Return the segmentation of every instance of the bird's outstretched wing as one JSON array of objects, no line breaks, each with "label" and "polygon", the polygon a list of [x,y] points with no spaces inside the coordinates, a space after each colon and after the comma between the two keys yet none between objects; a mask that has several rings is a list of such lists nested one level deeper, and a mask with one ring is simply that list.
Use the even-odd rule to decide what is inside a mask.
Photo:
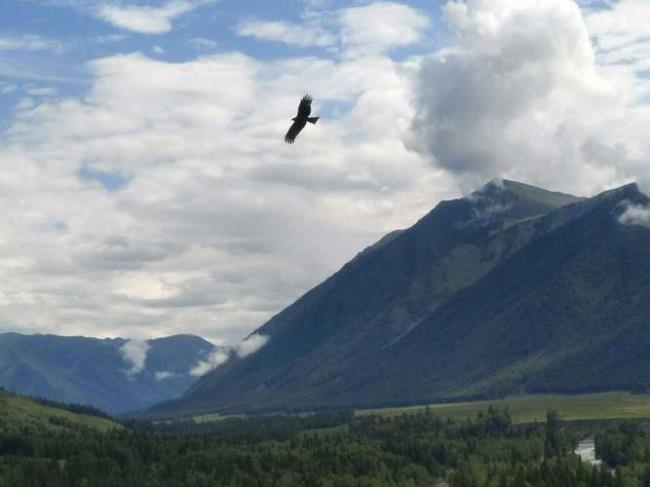
[{"label": "bird's outstretched wing", "polygon": [[298,135],[306,125],[306,121],[302,121],[296,120],[291,126],[285,136],[285,142],[289,144],[293,144],[295,140]]},{"label": "bird's outstretched wing", "polygon": [[301,119],[306,119],[311,113],[311,104],[313,100],[311,96],[305,95],[301,100],[299,105],[297,117]]}]

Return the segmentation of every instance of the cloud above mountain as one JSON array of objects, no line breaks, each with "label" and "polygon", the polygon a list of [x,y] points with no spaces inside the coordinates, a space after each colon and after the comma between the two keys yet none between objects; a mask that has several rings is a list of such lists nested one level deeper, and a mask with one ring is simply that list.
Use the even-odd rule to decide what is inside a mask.
[{"label": "cloud above mountain", "polygon": [[127,365],[130,367],[125,371],[129,375],[135,375],[143,371],[150,346],[148,342],[144,340],[128,340],[118,349]]},{"label": "cloud above mountain", "polygon": [[214,350],[206,357],[198,361],[195,366],[190,369],[190,375],[198,377],[202,376],[211,371],[216,369],[227,362],[235,356],[241,358],[247,357],[257,352],[267,344],[269,337],[254,333],[239,342],[233,346],[227,347],[219,347]]},{"label": "cloud above mountain", "polygon": [[619,217],[619,222],[624,225],[638,225],[646,227],[650,227],[650,207],[632,203],[628,201],[623,206],[623,210]]},{"label": "cloud above mountain", "polygon": [[447,2],[442,15],[452,34],[448,46],[423,59],[416,86],[417,111],[407,143],[434,164],[473,184],[496,175],[504,175],[583,193],[635,176],[640,178],[632,159],[648,152],[647,141],[639,137],[638,127],[647,125],[650,110],[636,101],[638,83],[630,70],[613,69],[593,46],[588,24],[594,25],[597,44],[620,29],[620,5],[636,3],[624,0],[611,11],[583,12],[573,1],[553,0],[545,2],[500,0],[496,1],[469,0]]},{"label": "cloud above mountain", "polygon": [[[498,175],[584,195],[634,179],[650,181],[646,168],[649,82],[642,71],[644,42],[639,25],[624,26],[629,11],[642,19],[650,7],[634,0],[622,0],[608,9],[580,8],[572,0],[450,1],[439,11],[419,2],[308,2],[295,16],[278,18],[236,5],[237,16],[225,32],[237,42],[214,41],[211,23],[184,36],[182,26],[210,12],[210,23],[229,13],[218,8],[226,2],[108,2],[57,0],[56,5],[74,6],[84,19],[103,11],[101,52],[84,63],[84,89],[0,81],[0,90],[17,98],[0,136],[0,208],[5,218],[0,244],[0,302],[4,330],[149,337],[191,331],[217,342],[234,344],[386,232],[410,225],[438,202]],[[314,110],[324,118],[294,146],[289,148],[281,141],[300,98],[308,91],[315,97]],[[44,34],[30,47],[21,36],[26,53],[53,53]],[[149,44],[127,44],[152,38],[128,32],[155,34],[157,54]],[[106,42],[114,27],[129,31]],[[18,71],[0,60],[0,73]],[[625,52],[626,38],[639,46]],[[174,52],[174,39],[185,47]],[[621,49],[614,58],[608,47]]]}]

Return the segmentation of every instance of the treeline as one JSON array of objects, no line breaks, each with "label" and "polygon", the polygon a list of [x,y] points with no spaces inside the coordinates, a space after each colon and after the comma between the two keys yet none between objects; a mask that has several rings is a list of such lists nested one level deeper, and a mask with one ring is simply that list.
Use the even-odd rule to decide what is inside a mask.
[{"label": "treeline", "polygon": [[11,395],[17,397],[21,397],[45,406],[66,410],[73,413],[105,418],[106,419],[113,419],[112,416],[101,409],[88,404],[68,403],[60,402],[35,396],[23,395],[8,391],[4,387],[0,386],[0,394]]},{"label": "treeline", "polygon": [[162,421],[156,422],[133,420],[126,420],[121,422],[132,431],[155,433],[180,436],[209,436],[213,441],[217,439],[228,442],[257,442],[265,440],[286,441],[305,431],[329,428],[349,423],[354,417],[353,412],[335,412],[329,413],[298,415],[286,415],[282,414],[263,416],[237,417],[227,417],[213,421],[199,422],[188,420],[169,422]]},{"label": "treeline", "polygon": [[595,435],[596,454],[608,467],[616,468],[617,475],[621,477],[625,485],[644,487],[650,486],[650,437],[644,428],[644,424],[629,422],[608,429]]},{"label": "treeline", "polygon": [[206,424],[154,424],[132,423],[130,429],[103,434],[73,427],[64,430],[40,431],[28,427],[0,429],[0,487],[60,486],[127,487],[248,486],[253,487],[280,486],[372,486],[424,487],[449,485],[453,487],[619,487],[624,478],[585,464],[571,452],[578,438],[575,431],[557,420],[557,415],[550,414],[548,424],[513,425],[507,410],[491,409],[470,421],[441,420],[428,412],[391,418],[373,416],[358,418],[346,413],[308,416],[276,416],[222,420]]},{"label": "treeline", "polygon": [[77,414],[81,414],[109,419],[114,419],[111,415],[100,409],[91,405],[74,403],[64,403],[33,396],[20,396],[46,406],[61,409]]}]

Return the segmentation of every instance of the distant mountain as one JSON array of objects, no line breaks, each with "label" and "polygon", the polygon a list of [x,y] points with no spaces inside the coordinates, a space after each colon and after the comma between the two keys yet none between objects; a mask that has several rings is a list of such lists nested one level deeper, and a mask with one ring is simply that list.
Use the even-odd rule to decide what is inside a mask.
[{"label": "distant mountain", "polygon": [[78,337],[64,337],[52,335],[24,335],[13,333],[0,334],[0,386],[23,395],[31,395],[65,403],[89,404],[116,415],[131,410],[146,408],[158,402],[178,397],[197,379],[190,374],[190,369],[216,348],[201,337],[189,335],[179,335],[149,340],[145,342],[130,342],[123,338],[105,339]]},{"label": "distant mountain", "polygon": [[646,226],[620,223],[620,217],[627,207],[643,208],[649,200],[632,184],[586,200],[511,181],[493,182],[462,199],[442,202],[411,228],[390,234],[358,255],[342,269],[266,323],[255,333],[268,337],[267,346],[244,358],[233,355],[225,364],[200,379],[181,399],[155,407],[153,413],[213,411],[241,411],[368,406],[489,397],[516,392],[582,392],[615,389],[645,389],[650,387],[650,367],[645,364],[650,348],[650,230]]}]

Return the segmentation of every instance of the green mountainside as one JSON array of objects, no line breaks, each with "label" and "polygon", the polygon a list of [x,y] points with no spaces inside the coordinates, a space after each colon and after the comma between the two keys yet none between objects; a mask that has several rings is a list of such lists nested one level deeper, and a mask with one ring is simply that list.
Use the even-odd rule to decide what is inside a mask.
[{"label": "green mountainside", "polygon": [[359,254],[342,269],[266,323],[255,332],[269,337],[267,346],[245,359],[235,357],[197,382],[181,399],[155,407],[153,413],[273,410],[371,406],[492,397],[510,393],[568,392],[572,393],[611,390],[647,390],[649,377],[640,357],[650,352],[650,339],[645,322],[650,310],[650,229],[637,225],[623,225],[618,220],[627,203],[646,205],[649,200],[632,184],[585,200],[510,181],[491,183],[465,198],[442,202],[411,228],[394,233]]}]

